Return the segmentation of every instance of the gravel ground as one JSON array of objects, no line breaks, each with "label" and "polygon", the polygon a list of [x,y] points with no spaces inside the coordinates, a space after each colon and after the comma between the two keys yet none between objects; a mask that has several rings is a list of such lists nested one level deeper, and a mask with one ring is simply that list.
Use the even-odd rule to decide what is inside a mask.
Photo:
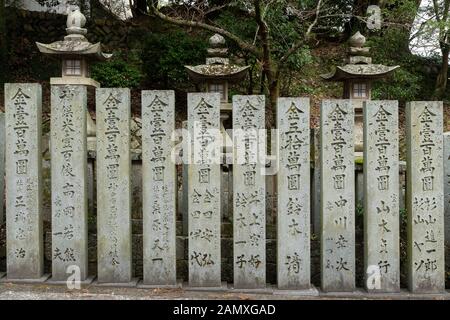
[{"label": "gravel ground", "polygon": [[443,300],[450,300],[450,292],[439,295],[412,295],[405,291],[399,294],[394,294],[390,295],[384,294],[369,295],[363,291],[347,294],[343,294],[312,296],[304,296],[261,294],[247,294],[235,292],[208,292],[188,291],[180,289],[148,289],[126,288],[110,288],[91,286],[83,288],[80,290],[68,290],[65,286],[49,285],[4,284],[0,284],[0,300],[312,300],[323,299],[327,300],[332,299],[360,299],[364,300],[371,299],[420,299]]}]

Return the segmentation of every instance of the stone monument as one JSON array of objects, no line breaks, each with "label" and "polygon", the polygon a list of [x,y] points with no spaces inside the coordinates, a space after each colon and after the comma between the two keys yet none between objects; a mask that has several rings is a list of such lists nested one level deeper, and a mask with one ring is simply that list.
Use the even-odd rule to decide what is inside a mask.
[{"label": "stone monument", "polygon": [[364,205],[365,262],[366,286],[367,291],[384,292],[400,292],[400,259],[399,190],[398,101],[365,101],[364,106]]},{"label": "stone monument", "polygon": [[97,115],[97,228],[98,283],[105,285],[111,284],[127,286],[137,284],[132,280],[131,215],[131,172],[130,133],[130,90],[122,88],[97,89],[96,95]]},{"label": "stone monument", "polygon": [[408,168],[407,185],[408,238],[408,256],[409,288],[412,293],[441,293],[445,291],[444,207],[443,146],[443,103],[436,101],[414,101],[408,103],[406,107],[407,131],[407,164]]},{"label": "stone monument", "polygon": [[322,290],[326,292],[344,291],[353,291],[355,287],[355,200],[354,157],[353,153],[354,147],[353,138],[354,119],[353,108],[349,100],[323,100],[321,107],[321,197],[320,201],[321,209],[321,260]]},{"label": "stone monument", "polygon": [[41,138],[42,119],[41,115],[42,103],[42,90],[39,84],[5,84],[6,125],[6,200],[7,244],[7,281],[43,282],[47,279],[48,275],[44,276],[44,258],[42,212],[42,180],[41,167],[42,163]]},{"label": "stone monument", "polygon": [[279,160],[279,169],[277,178],[278,210],[277,271],[278,289],[302,290],[310,289],[310,192],[310,130],[309,126],[310,112],[310,103],[308,98],[278,98],[277,119],[277,127],[280,131]]}]

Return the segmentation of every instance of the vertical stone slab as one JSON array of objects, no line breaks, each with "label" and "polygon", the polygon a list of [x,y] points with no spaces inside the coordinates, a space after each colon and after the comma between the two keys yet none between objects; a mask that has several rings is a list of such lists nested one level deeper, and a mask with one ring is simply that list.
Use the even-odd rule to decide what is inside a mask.
[{"label": "vertical stone slab", "polygon": [[189,261],[189,285],[195,287],[219,287],[221,283],[221,262],[220,227],[221,223],[220,218],[221,201],[220,188],[220,151],[221,147],[220,138],[220,93],[188,93],[188,129],[191,143],[189,173],[188,185],[189,233],[188,255]]},{"label": "vertical stone slab", "polygon": [[444,175],[443,173],[444,181],[444,235],[445,249],[444,254],[445,258],[446,270],[450,264],[450,251],[446,249],[450,246],[450,132],[445,132],[443,135],[443,147],[444,151],[443,156],[443,165]]},{"label": "vertical stone slab", "polygon": [[265,185],[266,177],[263,173],[265,164],[259,155],[265,155],[266,150],[261,150],[261,144],[265,146],[265,135],[259,131],[265,129],[265,101],[264,96],[246,96],[234,95],[233,100],[233,155],[234,159],[233,172],[233,193],[234,197],[233,204],[234,264],[234,287],[246,289],[264,288],[266,284],[266,236],[265,232],[266,222],[265,199]]},{"label": "vertical stone slab", "polygon": [[277,127],[280,136],[279,153],[279,167],[277,183],[278,196],[277,251],[277,259],[278,289],[310,289],[310,229],[311,224],[310,217],[310,133],[309,124],[310,106],[308,98],[279,98],[277,108]]},{"label": "vertical stone slab", "polygon": [[52,201],[52,281],[66,281],[68,276],[73,272],[74,268],[79,267],[81,281],[86,281],[88,260],[87,239],[87,164],[86,137],[86,129],[87,91],[85,86],[51,86],[51,161]]},{"label": "vertical stone slab", "polygon": [[175,164],[170,156],[175,143],[171,139],[175,126],[175,95],[173,91],[142,91],[142,126],[143,198],[143,226],[144,284],[151,285],[176,285],[176,196],[177,190]]},{"label": "vertical stone slab", "polygon": [[131,255],[131,179],[130,134],[130,89],[96,89],[96,103],[97,119],[96,123],[97,133],[97,235],[98,277],[98,283],[130,283],[132,278]]},{"label": "vertical stone slab", "polygon": [[7,244],[7,279],[40,279],[43,274],[43,246],[41,165],[42,167],[41,136],[41,122],[42,90],[39,84],[5,84],[6,132],[6,200]]},{"label": "vertical stone slab", "polygon": [[364,206],[365,282],[366,289],[370,292],[398,292],[400,287],[399,203],[399,159],[398,152],[399,148],[398,131],[398,101],[368,101],[363,104],[364,116]]},{"label": "vertical stone slab", "polygon": [[407,181],[408,241],[409,289],[415,293],[436,293],[445,291],[444,236],[444,198],[443,155],[443,102],[411,102],[407,104],[407,166],[408,174]]},{"label": "vertical stone slab", "polygon": [[450,131],[443,134],[444,156],[443,155],[444,176],[444,195],[445,213],[444,217],[445,235],[445,242],[446,246],[450,246]]},{"label": "vertical stone slab", "polygon": [[5,119],[5,115],[4,113],[0,113],[0,223],[3,223],[5,221],[4,208],[4,203],[5,187],[4,182],[5,184],[5,144],[6,138]]},{"label": "vertical stone slab", "polygon": [[[188,150],[190,150],[187,144],[187,139],[185,140],[183,139],[182,143],[183,153],[182,176],[182,197],[181,201],[182,205],[181,211],[182,221],[182,235],[186,237],[188,236],[188,222],[189,218],[188,205],[188,185],[189,173],[189,162],[184,159],[189,159]],[[182,132],[188,132],[188,120],[182,122]]]},{"label": "vertical stone slab", "polygon": [[354,111],[350,100],[324,100],[321,105],[321,202],[321,220],[322,224],[321,237],[321,263],[322,289],[327,292],[346,291],[353,291],[355,287],[355,226],[354,222],[355,206],[354,145]]}]

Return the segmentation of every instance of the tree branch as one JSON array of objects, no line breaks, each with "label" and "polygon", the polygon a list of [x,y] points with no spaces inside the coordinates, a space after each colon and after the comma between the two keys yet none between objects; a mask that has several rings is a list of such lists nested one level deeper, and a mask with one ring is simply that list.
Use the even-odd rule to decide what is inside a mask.
[{"label": "tree branch", "polygon": [[198,28],[220,34],[221,35],[233,41],[243,50],[251,53],[258,57],[261,57],[261,51],[254,45],[248,43],[236,35],[222,28],[205,23],[191,20],[187,20],[179,18],[173,18],[168,16],[164,14],[155,7],[150,5],[151,14],[152,13],[160,19],[169,23],[180,26]]},{"label": "tree branch", "polygon": [[280,58],[279,63],[281,65],[285,63],[289,57],[299,49],[305,43],[305,39],[308,40],[312,31],[313,27],[317,25],[319,18],[321,9],[322,1],[323,0],[319,0],[315,11],[315,17],[314,21],[310,24],[305,34],[305,38],[298,41],[292,45],[290,49]]}]

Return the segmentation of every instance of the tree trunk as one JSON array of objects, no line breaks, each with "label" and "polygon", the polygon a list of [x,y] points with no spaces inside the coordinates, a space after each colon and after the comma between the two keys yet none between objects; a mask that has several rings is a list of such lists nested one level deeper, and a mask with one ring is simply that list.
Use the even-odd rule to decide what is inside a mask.
[{"label": "tree trunk", "polygon": [[[136,0],[133,2],[133,6],[131,8],[132,13],[133,17],[137,17],[140,16],[145,15],[148,13],[147,4],[147,0]],[[153,0],[152,2],[154,2]]]},{"label": "tree trunk", "polygon": [[0,83],[2,84],[6,81],[7,77],[6,75],[7,73],[7,41],[6,37],[5,6],[5,2],[4,0],[0,0]]},{"label": "tree trunk", "polygon": [[433,96],[433,98],[437,100],[441,100],[444,96],[447,85],[448,75],[448,69],[449,59],[450,47],[446,46],[442,48],[442,62],[440,70],[436,80],[435,88]]},{"label": "tree trunk", "polygon": [[268,82],[269,96],[267,109],[266,116],[267,117],[266,122],[270,128],[275,126],[276,114],[277,99],[278,99],[280,91],[279,81],[279,77],[276,72],[270,71],[272,72],[268,72],[267,81]]}]

